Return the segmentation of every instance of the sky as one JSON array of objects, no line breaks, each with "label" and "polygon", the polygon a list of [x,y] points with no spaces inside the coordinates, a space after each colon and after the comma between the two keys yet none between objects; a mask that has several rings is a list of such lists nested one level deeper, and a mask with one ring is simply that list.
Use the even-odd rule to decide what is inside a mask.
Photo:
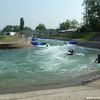
[{"label": "sky", "polygon": [[82,16],[83,10],[83,5],[82,7],[83,0],[0,0],[0,29],[4,28],[7,25],[19,25],[20,21],[20,18],[23,17],[25,22],[25,26],[28,26],[32,28],[33,29],[40,23],[44,24],[46,27],[47,28],[57,28],[59,27],[59,23],[66,21],[67,19],[72,20],[70,19],[75,19],[81,22],[82,20],[83,14]]}]

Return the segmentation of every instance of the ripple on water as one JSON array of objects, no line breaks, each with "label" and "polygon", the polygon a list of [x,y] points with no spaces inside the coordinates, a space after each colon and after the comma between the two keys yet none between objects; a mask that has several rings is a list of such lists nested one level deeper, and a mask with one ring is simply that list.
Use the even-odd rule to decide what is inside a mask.
[{"label": "ripple on water", "polygon": [[[6,85],[11,83],[14,84],[19,85],[19,86],[23,84],[34,84],[32,85],[41,84],[50,84],[62,82],[63,83],[64,81],[67,85],[67,82],[70,82],[71,78],[72,78],[86,74],[90,72],[91,72],[91,66],[98,52],[95,52],[95,50],[90,49],[82,47],[77,46],[73,46],[75,47],[69,45],[63,46],[62,43],[63,43],[61,40],[61,44],[60,46],[58,45],[60,41],[52,40],[53,41],[47,40],[45,40],[53,43],[53,42],[57,42],[57,45],[53,45],[49,47],[43,48],[32,48],[17,50],[12,50],[0,51],[0,85],[2,84],[6,86]],[[72,56],[65,54],[69,51],[68,50],[72,48],[75,49],[76,55],[72,55]],[[100,65],[99,64],[97,68],[96,66],[94,69],[95,70],[100,67],[99,67]],[[16,84],[19,83],[21,84]]]}]

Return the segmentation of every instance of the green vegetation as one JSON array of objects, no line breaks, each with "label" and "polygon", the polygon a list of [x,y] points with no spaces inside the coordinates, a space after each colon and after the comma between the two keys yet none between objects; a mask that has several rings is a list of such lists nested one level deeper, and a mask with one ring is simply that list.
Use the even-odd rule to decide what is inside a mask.
[{"label": "green vegetation", "polygon": [[[82,0],[84,1],[83,3],[84,9],[83,18],[83,22],[81,28],[79,29],[81,33],[74,33],[76,32],[69,33],[65,32],[67,33],[59,33],[59,29],[60,31],[63,30],[78,28],[79,26],[79,25],[78,21],[74,19],[72,20],[67,19],[66,21],[59,24],[59,28],[56,30],[50,30],[50,28],[48,32],[48,30],[44,24],[40,24],[37,26],[36,27],[34,33],[36,34],[33,34],[33,30],[29,27],[25,27],[24,19],[22,16],[20,19],[20,25],[14,25],[16,26],[8,25],[5,27],[4,28],[1,33],[2,35],[5,32],[19,32],[21,36],[21,38],[24,33],[24,37],[28,38],[28,36],[32,36],[33,35],[34,37],[47,38],[65,38],[80,39],[89,40],[97,34],[94,32],[100,32],[100,0]],[[0,36],[0,41],[7,41],[5,42],[15,41],[19,38],[15,36]]]},{"label": "green vegetation", "polygon": [[84,18],[83,16],[84,22],[82,27],[82,31],[91,31],[95,32],[93,31],[98,32],[100,31],[100,0],[84,0],[83,7],[84,5]]},{"label": "green vegetation", "polygon": [[88,32],[84,33],[80,33],[72,34],[68,34],[69,39],[70,38],[79,39],[89,40],[94,36],[95,36],[96,33],[94,32]]},{"label": "green vegetation", "polygon": [[94,32],[89,32],[85,33],[75,33],[69,34],[65,33],[57,34],[53,37],[58,38],[66,38],[77,39],[81,39],[88,40],[92,38],[94,36],[95,36],[96,33]]},{"label": "green vegetation", "polygon": [[17,41],[21,38],[20,37],[16,36],[8,36],[0,35],[0,41],[3,42],[12,42]]},{"label": "green vegetation", "polygon": [[77,28],[79,24],[77,20],[73,19],[74,20],[68,20],[64,22],[60,23],[59,28],[59,30],[65,30],[70,29]]},{"label": "green vegetation", "polygon": [[21,16],[20,23],[20,30],[23,30],[24,28],[24,20]]},{"label": "green vegetation", "polygon": [[38,31],[46,30],[46,28],[44,24],[38,24],[40,25],[36,26],[35,30],[40,30]]},{"label": "green vegetation", "polygon": [[19,32],[19,26],[18,25],[12,26],[13,25],[8,25],[4,27],[2,31],[3,32],[10,32],[14,31],[15,32]]}]

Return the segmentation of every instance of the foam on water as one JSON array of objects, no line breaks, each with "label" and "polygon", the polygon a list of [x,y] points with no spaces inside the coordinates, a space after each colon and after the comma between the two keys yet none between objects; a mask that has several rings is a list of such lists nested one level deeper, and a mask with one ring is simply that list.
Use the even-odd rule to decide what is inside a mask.
[{"label": "foam on water", "polygon": [[[34,48],[30,48],[18,50],[12,50],[0,51],[0,85],[7,86],[5,85],[9,86],[8,84],[12,82],[12,84],[14,84],[16,83],[16,86],[19,85],[19,86],[25,84],[27,85],[32,84],[34,85],[39,84],[39,85],[44,84],[52,84],[61,82],[61,83],[65,82],[66,84],[71,81],[69,80],[74,77],[83,75],[88,73],[91,72],[91,66],[97,55],[99,51],[97,52],[95,52],[95,50],[82,47],[75,45],[63,45],[63,41],[49,40],[44,40],[48,42],[48,43],[52,43],[52,46],[47,47],[43,48],[37,48],[39,47]],[[76,54],[77,55],[67,55],[67,53],[69,49],[74,49]],[[95,67],[94,70],[95,70],[100,67]],[[17,84],[19,81],[20,83],[21,84]],[[54,46],[53,44],[54,42]],[[96,64],[95,66],[97,66]],[[59,44],[61,45],[58,45]]]}]

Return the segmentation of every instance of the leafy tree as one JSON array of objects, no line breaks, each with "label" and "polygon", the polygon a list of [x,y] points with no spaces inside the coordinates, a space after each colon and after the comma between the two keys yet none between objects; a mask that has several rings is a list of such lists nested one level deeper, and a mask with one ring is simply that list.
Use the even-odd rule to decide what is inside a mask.
[{"label": "leafy tree", "polygon": [[40,30],[38,31],[46,30],[46,28],[44,24],[38,24],[40,25],[36,26],[35,30]]},{"label": "leafy tree", "polygon": [[[83,7],[84,5],[84,18],[83,16],[84,22],[84,26],[92,30],[93,31],[100,31],[100,0],[84,0]],[[87,29],[87,31],[88,31],[88,30]]]},{"label": "leafy tree", "polygon": [[9,32],[13,31],[13,27],[14,26],[8,25],[3,28],[2,32]]},{"label": "leafy tree", "polygon": [[70,28],[77,28],[79,24],[77,20],[73,19],[70,23]]},{"label": "leafy tree", "polygon": [[19,26],[15,25],[17,26],[8,25],[4,27],[2,31],[3,32],[13,32],[11,31],[15,32],[19,32]]},{"label": "leafy tree", "polygon": [[24,28],[24,20],[21,16],[20,23],[20,30],[23,30]]},{"label": "leafy tree", "polygon": [[65,22],[60,23],[60,25],[59,29],[62,30],[66,30],[72,28],[77,28],[78,26],[78,21],[74,19],[72,20],[68,20]]},{"label": "leafy tree", "polygon": [[31,28],[26,26],[25,28],[24,26],[24,30],[28,30],[32,31],[32,29]]},{"label": "leafy tree", "polygon": [[15,26],[13,26],[13,31],[15,32],[19,32],[20,31],[20,27],[17,25]]},{"label": "leafy tree", "polygon": [[65,21],[67,22],[62,22],[60,25],[60,30],[67,30],[70,26],[70,20]]},{"label": "leafy tree", "polygon": [[26,36],[30,36],[32,34],[33,30],[29,27],[24,27],[23,31],[22,31]]},{"label": "leafy tree", "polygon": [[33,30],[29,27],[24,27],[23,31],[22,29],[22,34],[23,32],[26,38],[26,43],[28,41],[28,37],[32,35]]}]

